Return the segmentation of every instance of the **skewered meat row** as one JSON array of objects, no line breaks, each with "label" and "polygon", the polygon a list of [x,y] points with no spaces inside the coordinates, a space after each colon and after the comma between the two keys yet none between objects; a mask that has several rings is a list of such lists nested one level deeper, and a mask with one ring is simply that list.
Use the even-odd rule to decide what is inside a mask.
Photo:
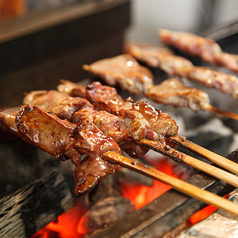
[{"label": "skewered meat row", "polygon": [[[129,44],[126,49],[138,60],[144,62],[151,67],[159,67],[170,75],[175,75],[185,77],[199,81],[208,86],[217,88],[224,92],[229,93],[235,98],[237,97],[237,92],[238,80],[235,76],[217,72],[208,68],[196,67],[188,60],[186,59],[172,54],[172,51],[167,51],[163,48],[152,46]],[[209,104],[209,97],[207,93],[201,90],[189,87],[185,87],[179,79],[168,79],[158,85],[152,87],[144,94],[156,102],[165,104],[166,105],[170,104],[179,107],[185,106],[190,108],[196,112],[199,110],[208,110],[233,119],[237,120],[238,116],[237,114],[214,107]]]},{"label": "skewered meat row", "polygon": [[[143,47],[132,45],[128,47],[129,53],[135,58],[144,62],[150,66],[157,67],[161,68],[163,70],[167,73],[172,76],[178,76],[187,78],[187,79],[196,81],[210,88],[211,87],[215,88],[225,93],[230,95],[234,98],[238,98],[238,78],[233,75],[229,75],[222,72],[218,72],[209,68],[203,67],[194,66],[190,61],[182,57],[174,55],[170,53],[166,53],[160,54],[160,48],[156,47]],[[153,59],[154,62],[156,57],[157,63],[153,65],[151,63]],[[153,52],[157,52],[156,54]],[[146,55],[146,57],[143,56]]]},{"label": "skewered meat row", "polygon": [[[75,187],[74,192],[76,195],[85,193],[95,186],[98,180],[110,174],[116,173],[121,168],[118,165],[109,163],[101,158],[102,154],[107,151],[114,151],[119,154],[121,150],[116,141],[102,133],[90,120],[86,119],[77,124],[69,122],[70,121],[59,119],[55,114],[50,114],[35,106],[26,105],[22,107],[18,113],[10,115],[11,112],[2,110],[0,114],[1,124],[5,130],[12,122],[12,118],[15,118],[15,128],[17,128],[17,134],[24,140],[29,143],[37,146],[60,160],[70,159],[76,167],[75,172]],[[81,162],[81,156],[87,153],[87,155]],[[11,116],[11,122],[7,123],[9,116]]]},{"label": "skewered meat row", "polygon": [[80,96],[85,98],[89,100],[94,106],[98,110],[104,110],[116,115],[124,117],[129,111],[135,111],[140,112],[145,119],[149,122],[151,130],[156,132],[159,137],[160,138],[177,135],[178,131],[178,127],[176,123],[168,114],[156,109],[152,106],[148,100],[143,98],[134,103],[129,100],[125,101],[119,96],[114,88],[108,86],[104,86],[98,82],[94,82],[86,86],[77,84],[64,80],[63,80],[61,85],[58,86],[58,90],[60,91],[69,93],[69,95],[74,96]]},{"label": "skewered meat row", "polygon": [[194,88],[190,87],[186,87],[178,78],[172,78],[166,80],[159,84],[151,88],[146,95],[154,101],[158,103],[161,103],[167,105],[172,105],[176,107],[188,107],[194,111],[195,112],[199,111],[200,110],[206,110],[208,105],[209,105],[209,97],[207,93],[201,90]]},{"label": "skewered meat row", "polygon": [[224,66],[233,71],[238,73],[238,55],[229,54],[223,51],[217,43],[211,39],[201,37],[190,33],[180,32],[176,32],[163,29],[159,31],[160,39],[166,44],[177,48],[184,52],[197,56],[210,63],[217,66]]},{"label": "skewered meat row", "polygon": [[[48,92],[34,92],[27,94],[23,101],[26,103],[37,103],[41,108],[34,106],[27,105],[21,108],[19,113],[19,108],[15,108],[13,112],[9,109],[2,110],[0,114],[1,124],[4,129],[8,129],[17,134],[26,141],[31,144],[35,145],[61,160],[70,159],[76,165],[75,176],[75,185],[74,194],[82,194],[93,188],[99,179],[109,174],[117,172],[120,167],[114,167],[109,164],[104,165],[100,156],[104,152],[110,150],[120,151],[120,148],[112,136],[121,142],[120,147],[131,155],[140,156],[146,153],[149,149],[133,143],[133,140],[138,140],[147,134],[149,138],[158,139],[157,134],[150,129],[147,121],[141,116],[138,110],[133,110],[131,106],[132,102],[124,102],[121,98],[119,101],[124,104],[120,111],[125,115],[131,114],[132,119],[137,119],[140,124],[133,128],[130,123],[130,116],[124,120],[107,112],[95,111],[92,106],[86,99],[68,96],[67,94],[52,90]],[[105,88],[99,83],[99,88],[101,91],[110,90],[110,86]],[[92,97],[101,97],[103,95],[94,90]],[[67,118],[77,123],[72,123],[67,120],[63,120],[58,118],[56,114],[62,118]],[[98,101],[98,104],[109,103],[109,98],[104,101]],[[81,162],[81,156],[86,153],[87,155]],[[128,139],[130,134],[138,137]],[[117,133],[118,125],[122,126],[119,130],[120,134]],[[120,97],[119,95],[114,93],[114,97]],[[45,111],[50,111],[55,114],[50,114]],[[160,139],[166,145],[166,140]],[[98,124],[100,131],[94,123]],[[100,130],[104,131],[107,135],[103,134]],[[92,85],[87,88],[93,89]],[[101,170],[98,173],[94,170]],[[124,138],[122,132],[124,128]],[[126,110],[128,106],[130,110]],[[145,126],[142,123],[144,120]],[[146,131],[143,128],[149,129]],[[113,150],[110,146],[113,146]]]},{"label": "skewered meat row", "polygon": [[[71,97],[64,93],[55,90],[51,90],[37,97],[32,97],[35,93],[34,91],[29,93],[22,102],[30,104],[35,105],[48,112],[54,113],[62,119],[67,119],[75,123],[79,123],[83,120],[89,120],[93,122],[104,134],[113,138],[120,145],[121,149],[134,158],[138,158],[144,155],[148,151],[149,150],[133,142],[145,138],[154,140],[158,140],[158,135],[150,129],[150,126],[148,122],[139,112],[135,111],[126,111],[123,117],[118,117],[109,113],[105,111],[98,111],[94,110],[93,105],[84,98],[76,97]],[[54,100],[54,95],[56,99],[63,98],[63,100]],[[53,105],[49,103],[52,99]]]},{"label": "skewered meat row", "polygon": [[[98,81],[86,86],[79,85],[71,82],[63,80],[63,84],[59,85],[58,88],[64,96],[66,92],[79,101],[80,100],[79,95],[90,100],[93,104],[95,110],[87,104],[86,108],[82,108],[76,112],[72,110],[74,114],[71,118],[72,121],[77,123],[80,118],[90,118],[95,124],[95,125],[105,133],[113,138],[119,143],[120,147],[132,157],[137,158],[143,155],[148,151],[144,148],[140,147],[132,141],[137,141],[145,138],[153,140],[162,140],[167,136],[172,136],[177,134],[178,127],[177,127],[176,123],[168,114],[161,111],[156,111],[148,101],[149,100],[142,99],[134,103],[129,100],[125,102],[123,100],[117,93],[113,87],[103,86]],[[55,109],[51,104],[48,108],[48,103],[44,104],[52,99],[52,95],[55,94],[57,99],[60,92],[52,90],[38,97],[32,97],[33,92],[30,93],[25,97],[24,102],[39,106],[48,111],[55,113],[61,104],[65,106],[65,104],[58,100],[58,104],[54,105]],[[62,119],[63,112],[59,115]],[[105,112],[107,111],[112,113],[115,115]],[[33,99],[29,102],[28,98]],[[63,101],[69,102],[69,99]],[[72,100],[72,97],[68,96]]]},{"label": "skewered meat row", "polygon": [[121,55],[108,59],[103,59],[89,65],[84,65],[83,68],[93,74],[103,79],[109,85],[113,86],[119,84],[123,90],[126,90],[132,93],[139,94],[146,92],[153,84],[153,75],[149,69],[138,64],[136,60],[128,54],[123,54],[125,55]]},{"label": "skewered meat row", "polygon": [[[102,161],[102,157],[107,159],[105,152],[113,153],[114,156],[120,156],[120,149],[115,140],[105,135],[94,125],[93,121],[100,121],[99,126],[104,120],[100,120],[101,115],[97,116],[95,112],[89,114],[93,109],[89,107],[85,107],[79,111],[73,113],[71,119],[74,120],[74,115],[81,113],[75,117],[78,124],[72,123],[67,120],[61,120],[56,115],[47,113],[35,106],[25,105],[22,109],[16,116],[16,126],[23,139],[47,151],[58,158],[65,159],[71,158],[73,163],[76,165],[75,176],[75,182],[76,184],[74,192],[76,194],[82,194],[86,192],[96,184],[99,179],[104,177],[111,173],[115,173],[119,170],[120,166],[113,165],[109,162]],[[167,154],[172,152],[172,158],[181,162],[186,159],[186,163],[193,159],[186,155],[178,156],[178,152],[170,148],[170,146],[163,144],[159,141],[155,142],[155,148],[151,140],[144,139],[138,143],[157,150],[161,151]],[[13,117],[6,114],[0,114],[0,122],[7,122],[8,118],[10,118],[10,123],[6,123],[4,126],[11,124]],[[37,98],[36,94],[33,94],[33,98],[27,95],[28,99],[36,100]],[[208,167],[211,175],[214,175],[214,168]],[[81,161],[82,155],[87,154],[86,158]],[[216,172],[216,176],[220,179],[220,173]],[[87,115],[82,111],[86,109]],[[184,140],[184,138],[179,137],[179,140]],[[114,154],[112,147],[116,150]],[[40,98],[43,95],[37,94]],[[66,139],[66,144],[64,143],[64,139]],[[229,180],[232,185],[234,183]],[[3,121],[1,117],[5,118]],[[199,168],[203,169],[200,165]],[[229,181],[225,179],[224,181]]]}]

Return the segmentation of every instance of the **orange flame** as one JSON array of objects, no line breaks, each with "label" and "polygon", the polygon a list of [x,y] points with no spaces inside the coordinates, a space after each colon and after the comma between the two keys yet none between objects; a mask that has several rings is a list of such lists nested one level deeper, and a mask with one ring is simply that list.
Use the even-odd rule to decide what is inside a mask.
[{"label": "orange flame", "polygon": [[[165,184],[154,179],[154,183],[152,187],[144,186],[138,186],[125,184],[121,185],[121,189],[123,196],[131,200],[137,209],[141,208],[142,207],[151,202],[162,194],[171,189],[171,186]],[[153,163],[154,166],[161,171],[174,177],[178,177],[173,174],[172,170],[172,166],[168,163],[168,159],[166,156],[165,158],[158,161],[154,162]]]},{"label": "orange flame", "polygon": [[[212,205],[210,205],[200,210],[194,214],[189,218],[188,223],[191,225],[195,224],[200,221],[206,218],[212,214],[216,211],[218,210],[218,208]],[[226,195],[222,197],[227,198],[229,197]]]},{"label": "orange flame", "polygon": [[77,204],[77,206],[76,206],[66,213],[63,214],[58,217],[56,222],[52,222],[50,223],[36,234],[32,237],[49,238],[50,238],[50,230],[52,233],[52,231],[56,232],[58,237],[71,238],[83,238],[83,235],[77,232],[77,229],[78,223],[80,219],[86,211],[82,206],[82,205]]},{"label": "orange flame", "polygon": [[192,215],[188,221],[189,224],[191,225],[195,224],[200,221],[206,218],[217,210],[219,208],[214,207],[216,206],[210,205],[206,207],[197,212],[193,215]]},{"label": "orange flame", "polygon": [[[58,237],[71,238],[83,238],[84,234],[89,233],[85,227],[85,216],[83,216],[86,211],[82,204],[77,204],[77,206],[72,209],[68,212],[58,217],[57,222],[52,222],[39,232],[35,236],[42,238],[50,238],[50,232],[56,232],[58,235]],[[156,180],[155,179],[152,187],[144,186],[137,186],[129,184],[122,184],[121,187],[122,195],[132,201],[137,209],[138,209],[153,201],[162,194],[171,189],[171,186],[165,184]],[[173,174],[172,168],[172,164],[170,164],[170,159],[165,157],[159,160],[155,160],[148,158],[146,158],[155,168],[165,173],[174,177],[178,177]]]}]

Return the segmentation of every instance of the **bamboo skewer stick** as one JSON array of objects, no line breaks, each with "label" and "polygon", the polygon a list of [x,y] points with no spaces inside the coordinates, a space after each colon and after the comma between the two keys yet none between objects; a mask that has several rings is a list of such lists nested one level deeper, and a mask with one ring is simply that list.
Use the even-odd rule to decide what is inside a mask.
[{"label": "bamboo skewer stick", "polygon": [[238,174],[238,164],[223,157],[198,145],[190,141],[183,137],[179,136],[173,136],[175,137],[170,137],[168,138],[170,142],[174,143],[195,153],[205,158],[223,168],[235,174]]},{"label": "bamboo skewer stick", "polygon": [[89,71],[90,67],[89,65],[84,64],[82,67],[84,70]]},{"label": "bamboo skewer stick", "polygon": [[217,108],[211,105],[207,105],[206,108],[206,110],[208,110],[215,113],[222,115],[226,117],[228,117],[232,119],[238,120],[238,114],[233,113],[219,108]]},{"label": "bamboo skewer stick", "polygon": [[153,141],[145,139],[143,139],[137,143],[148,147],[150,147],[149,148],[169,157],[177,162],[181,162],[191,166],[194,168],[199,170],[216,178],[220,180],[224,181],[233,186],[238,187],[238,178],[237,176],[226,171],[209,164],[206,163],[198,159],[192,157],[176,150],[175,149],[168,146],[165,146],[161,143],[157,141]]},{"label": "bamboo skewer stick", "polygon": [[110,151],[103,154],[102,157],[106,160],[110,161],[112,163],[116,163],[122,166],[139,173],[151,178],[161,181],[171,186],[175,189],[185,194],[201,201],[207,204],[211,204],[217,207],[225,210],[233,214],[238,215],[238,206],[234,203],[210,192],[201,189],[195,186],[183,181],[163,173],[155,169],[147,167],[147,166],[114,152]]}]

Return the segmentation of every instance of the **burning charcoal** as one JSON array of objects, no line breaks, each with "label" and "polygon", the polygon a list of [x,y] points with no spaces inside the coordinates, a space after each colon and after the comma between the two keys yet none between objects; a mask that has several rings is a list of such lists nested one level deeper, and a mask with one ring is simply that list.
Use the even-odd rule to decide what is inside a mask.
[{"label": "burning charcoal", "polygon": [[18,238],[23,237],[30,237],[48,224],[56,219],[60,215],[74,206],[73,196],[65,176],[60,173],[54,172],[48,176],[38,180],[36,180],[28,184],[11,194],[0,199],[0,237]]},{"label": "burning charcoal", "polygon": [[135,207],[134,206],[130,200],[122,197],[109,197],[97,203],[88,210],[81,219],[79,223],[80,224],[82,224],[84,229],[88,231],[90,233],[94,233],[99,230],[104,228],[114,223],[116,220],[124,217],[133,211],[135,211]]}]

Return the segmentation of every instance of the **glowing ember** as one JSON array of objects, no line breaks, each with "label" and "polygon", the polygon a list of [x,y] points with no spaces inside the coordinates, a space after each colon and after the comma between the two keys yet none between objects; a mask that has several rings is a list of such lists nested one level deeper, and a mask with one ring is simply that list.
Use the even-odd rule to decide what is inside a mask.
[{"label": "glowing ember", "polygon": [[[68,212],[58,217],[57,222],[52,222],[33,237],[46,238],[56,237],[75,238],[83,238],[88,232],[85,228],[84,223],[85,225],[84,216],[86,209],[82,205],[78,204],[79,205]],[[129,184],[122,184],[120,188],[123,196],[131,200],[137,209],[142,207],[151,202],[162,194],[171,189],[171,186],[165,184],[156,180],[155,180],[152,187],[144,186],[137,186]],[[161,171],[174,177],[178,177],[173,173],[173,163],[171,163],[171,160],[166,157],[162,157],[164,158],[154,159],[146,158],[155,168]],[[52,232],[54,233],[52,236]]]},{"label": "glowing ember", "polygon": [[77,204],[76,206],[66,213],[61,215],[58,217],[56,222],[52,222],[50,223],[44,228],[32,237],[43,238],[48,238],[52,237],[52,232],[54,233],[54,237],[57,237],[62,238],[60,237],[69,238],[83,238],[83,234],[77,232],[78,224],[78,223],[80,219],[86,211],[80,204]]},{"label": "glowing ember", "polygon": [[84,223],[85,225],[85,216],[82,216],[79,221],[77,227],[77,231],[78,233],[84,235],[82,234],[87,234],[88,232],[85,228]]},{"label": "glowing ember", "polygon": [[[123,196],[131,200],[137,209],[141,208],[142,207],[151,202],[162,194],[171,189],[171,186],[165,184],[154,179],[154,183],[152,187],[144,186],[136,186],[125,184],[121,185],[121,189]],[[172,173],[172,165],[168,163],[168,159],[169,158],[165,157],[164,158],[156,161],[150,161],[157,169],[161,171],[174,177],[178,177]]]},{"label": "glowing ember", "polygon": [[215,206],[211,205],[208,206],[202,209],[193,215],[193,217],[192,215],[188,221],[188,224],[192,225],[195,224],[200,221],[206,218],[216,211],[218,209]]}]

